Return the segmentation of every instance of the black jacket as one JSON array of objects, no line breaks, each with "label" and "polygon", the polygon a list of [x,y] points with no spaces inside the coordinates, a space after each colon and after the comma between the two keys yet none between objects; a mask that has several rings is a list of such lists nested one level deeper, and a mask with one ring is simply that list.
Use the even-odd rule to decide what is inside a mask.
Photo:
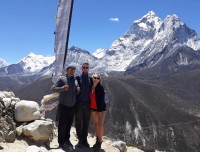
[{"label": "black jacket", "polygon": [[95,95],[96,99],[97,109],[102,111],[103,109],[103,112],[106,108],[105,99],[104,101],[105,97],[105,92],[103,87],[99,82],[95,88]]},{"label": "black jacket", "polygon": [[85,103],[89,103],[90,101],[90,93],[93,82],[92,84],[92,78],[87,75],[89,74],[84,74],[84,73],[81,75],[76,77],[77,80],[80,87],[80,92],[77,96],[77,102],[78,104]]},{"label": "black jacket", "polygon": [[[60,78],[57,82],[52,88],[52,89],[54,92],[58,92],[60,93],[59,98],[59,104],[65,106],[71,107],[75,105],[76,104],[76,100],[77,86],[78,84],[74,76],[70,77],[64,77],[64,76]],[[64,85],[67,85],[65,84],[69,85],[69,88],[66,92],[64,89]]]}]

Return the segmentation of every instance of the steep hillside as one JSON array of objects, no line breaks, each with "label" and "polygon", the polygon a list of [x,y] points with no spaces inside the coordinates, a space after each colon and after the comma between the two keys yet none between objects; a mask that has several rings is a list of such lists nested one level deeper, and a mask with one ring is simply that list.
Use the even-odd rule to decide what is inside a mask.
[{"label": "steep hillside", "polygon": [[[197,107],[199,104],[199,94],[198,94],[200,79],[198,76],[200,73],[199,69],[187,72],[170,74],[166,77],[160,77],[160,79],[154,79],[149,77],[150,79],[144,77],[140,78],[139,75],[129,75],[121,77],[104,77],[103,83],[109,95],[110,101],[107,108],[107,114],[105,128],[105,134],[111,138],[124,140],[129,144],[143,147],[169,151],[171,149],[178,151],[185,152],[192,151],[196,152],[200,150],[199,144],[200,138],[200,118],[199,120],[200,113]],[[16,95],[23,99],[35,100],[39,102],[44,95],[51,93],[50,87],[52,84],[50,78],[39,80],[20,91],[16,91]],[[50,118],[55,118],[55,110],[47,114]]]}]

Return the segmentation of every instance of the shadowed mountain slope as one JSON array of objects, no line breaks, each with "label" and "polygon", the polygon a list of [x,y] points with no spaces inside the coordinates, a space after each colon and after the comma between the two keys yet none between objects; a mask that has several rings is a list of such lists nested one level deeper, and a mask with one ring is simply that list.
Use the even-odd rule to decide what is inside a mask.
[{"label": "shadowed mountain slope", "polygon": [[[170,149],[174,149],[175,151],[188,152],[192,151],[196,152],[200,150],[200,117],[199,119],[200,113],[198,109],[199,101],[199,95],[198,93],[200,80],[199,73],[200,75],[200,70],[197,69],[175,73],[169,75],[159,76],[159,80],[154,77],[147,77],[153,70],[149,71],[151,72],[143,70],[144,73],[140,72],[141,78],[137,72],[135,75],[128,75],[120,77],[103,77],[103,84],[106,89],[110,99],[107,110],[107,114],[105,126],[105,134],[111,138],[124,140],[129,144],[143,147],[169,151]],[[52,92],[50,88],[52,84],[50,77],[38,80],[34,83],[14,93],[22,99],[34,100],[40,102],[43,96]],[[47,114],[48,117],[55,118],[55,110]]]}]

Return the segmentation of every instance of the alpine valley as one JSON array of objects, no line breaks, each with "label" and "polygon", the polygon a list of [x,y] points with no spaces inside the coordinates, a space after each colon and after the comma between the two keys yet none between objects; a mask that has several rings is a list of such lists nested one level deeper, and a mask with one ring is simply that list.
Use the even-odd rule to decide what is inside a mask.
[{"label": "alpine valley", "polygon": [[[85,50],[74,46],[68,50],[67,65],[72,64],[77,66],[76,74],[80,74],[81,70],[81,64],[85,62],[90,62],[90,72],[100,72],[103,76],[103,83],[109,96],[110,101],[107,107],[107,116],[105,126],[105,135],[115,139],[120,139],[131,145],[160,151],[187,152],[200,152],[200,53],[200,38],[195,31],[190,28],[174,14],[168,16],[162,21],[152,10],[138,20],[134,21],[126,33],[113,42],[109,48],[102,48],[98,49],[92,54]],[[47,57],[30,53],[27,57],[23,58],[19,63],[9,65],[2,59],[0,59],[0,90],[14,91],[15,95],[22,99],[33,100],[39,103],[44,95],[52,93],[51,89],[52,81],[52,74],[54,71],[54,57]],[[55,119],[55,110],[47,113],[48,117]]]}]

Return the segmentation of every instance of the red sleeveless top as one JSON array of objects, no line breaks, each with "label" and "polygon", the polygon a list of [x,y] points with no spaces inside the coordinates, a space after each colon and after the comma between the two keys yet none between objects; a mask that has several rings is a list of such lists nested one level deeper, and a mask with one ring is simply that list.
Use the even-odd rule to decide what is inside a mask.
[{"label": "red sleeveless top", "polygon": [[91,102],[90,103],[90,108],[95,110],[96,108],[97,110],[96,98],[95,93],[96,92],[92,91],[90,93]]}]

